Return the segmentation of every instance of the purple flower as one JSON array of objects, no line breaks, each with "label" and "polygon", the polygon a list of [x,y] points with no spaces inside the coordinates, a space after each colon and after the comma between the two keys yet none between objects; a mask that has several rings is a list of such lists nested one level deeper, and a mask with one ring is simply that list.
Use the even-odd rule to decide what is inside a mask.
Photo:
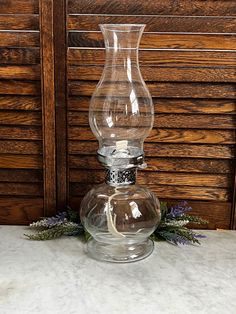
[{"label": "purple flower", "polygon": [[45,224],[50,228],[55,226],[60,225],[67,221],[67,213],[65,212],[61,212],[56,215],[57,216],[46,218],[45,220]]},{"label": "purple flower", "polygon": [[167,219],[174,219],[183,216],[187,211],[191,211],[192,209],[188,204],[186,201],[182,201],[176,205],[171,207],[166,216]]},{"label": "purple flower", "polygon": [[206,238],[207,236],[202,234],[194,233],[194,237],[197,238]]}]

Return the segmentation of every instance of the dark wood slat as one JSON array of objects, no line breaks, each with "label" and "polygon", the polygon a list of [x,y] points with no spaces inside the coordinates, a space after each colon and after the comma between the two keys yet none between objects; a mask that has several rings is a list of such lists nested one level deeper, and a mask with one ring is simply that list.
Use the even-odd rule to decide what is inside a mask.
[{"label": "dark wood slat", "polygon": [[14,224],[18,225],[20,224],[27,225],[32,222],[37,220],[44,215],[43,212],[43,198],[38,198],[40,197],[35,198],[11,197],[0,197],[0,206],[3,210],[0,211],[0,220],[2,224]]},{"label": "dark wood slat", "polygon": [[1,14],[37,14],[39,11],[39,0],[1,0]]},{"label": "dark wood slat", "polygon": [[186,142],[184,143],[215,144],[235,144],[235,131],[228,131],[222,130],[218,131],[214,130],[194,130],[174,129],[153,129],[150,134],[146,141],[152,141],[174,143],[181,143]]},{"label": "dark wood slat", "polygon": [[19,140],[0,140],[0,154],[32,154],[37,155],[42,154],[42,143],[39,141],[35,141],[23,140],[25,141]]},{"label": "dark wood slat", "polygon": [[236,100],[223,100],[205,99],[201,100],[195,99],[184,99],[180,100],[176,99],[157,99],[153,98],[155,112],[160,113],[180,113],[203,114],[236,114]]},{"label": "dark wood slat", "polygon": [[[216,145],[202,145],[180,144],[175,144],[153,143],[145,143],[144,147],[145,155],[148,157],[180,157],[203,158],[210,158],[229,159],[234,158],[235,154],[234,146]],[[90,154],[95,155],[98,148],[98,143],[89,141],[69,141],[68,149],[70,154],[79,154],[86,155]]]},{"label": "dark wood slat", "polygon": [[56,210],[56,152],[55,133],[56,129],[55,122],[55,82],[54,53],[53,30],[54,17],[53,12],[53,0],[40,0],[40,31],[41,63],[42,100],[43,133],[43,150],[44,158],[43,162],[44,174],[44,212],[45,216],[51,216],[55,214]]},{"label": "dark wood slat", "polygon": [[28,170],[10,169],[1,169],[0,172],[0,181],[3,182],[42,182],[43,180],[42,170]]},{"label": "dark wood slat", "polygon": [[34,64],[39,64],[40,62],[40,53],[39,48],[0,48],[0,64],[17,64],[21,65]]},{"label": "dark wood slat", "polygon": [[[5,168],[18,169],[16,168],[23,169],[41,169],[42,167],[42,156],[34,154],[30,155],[19,155],[7,154],[3,154],[5,155],[0,155],[0,166],[1,168]],[[26,151],[25,153],[27,154],[28,152]]]},{"label": "dark wood slat", "polygon": [[0,109],[7,110],[25,110],[40,111],[41,109],[41,100],[39,97],[21,96],[0,96]]},{"label": "dark wood slat", "polygon": [[208,33],[236,33],[236,18],[212,17],[203,17],[205,16],[198,17],[190,16],[186,17],[170,16],[157,16],[153,15],[145,16],[138,16],[110,15],[112,16],[104,15],[68,15],[68,30],[96,31],[100,31],[99,24],[146,24],[145,32],[185,32]]},{"label": "dark wood slat", "polygon": [[37,15],[22,15],[24,14],[4,15],[0,14],[0,30],[38,30],[39,28],[39,19]]},{"label": "dark wood slat", "polygon": [[235,131],[226,131],[220,130],[222,131],[208,130],[189,130],[169,129],[171,130],[165,129],[154,129],[147,140],[152,141],[162,142],[175,143],[184,143],[182,142],[190,143],[223,144],[231,144],[235,143]]},{"label": "dark wood slat", "polygon": [[0,126],[1,124],[15,125],[40,125],[42,124],[42,120],[41,113],[39,112],[28,112],[10,111],[2,111],[0,115],[1,115]]},{"label": "dark wood slat", "polygon": [[[147,85],[151,94],[153,97],[180,98],[215,98],[236,99],[236,90],[234,84],[229,84],[223,83],[221,84],[217,83],[213,84],[207,83],[202,84],[200,83],[150,83],[150,81]],[[96,86],[96,82],[84,81],[69,81],[69,94],[73,96],[91,96],[94,91]],[[104,84],[103,92],[105,96],[107,92],[106,85]],[[122,92],[117,91],[117,96],[122,96]]]},{"label": "dark wood slat", "polygon": [[0,47],[35,47],[39,46],[39,33],[37,32],[1,32],[0,30]]},{"label": "dark wood slat", "polygon": [[[236,125],[236,119],[234,115],[200,115],[196,114],[192,115],[188,114],[183,115],[179,114],[155,114],[154,127],[165,128],[173,128],[204,129],[235,129]],[[88,126],[89,122],[88,112],[68,111],[68,121],[69,125],[74,126],[78,125],[79,126]],[[116,126],[118,126],[118,121],[116,121]]]},{"label": "dark wood slat", "polygon": [[8,126],[1,126],[0,129],[0,139],[9,139],[34,140],[41,140],[42,138],[42,134],[41,128],[30,126],[31,127],[25,126],[20,127]]},{"label": "dark wood slat", "polygon": [[[149,171],[178,172],[204,173],[219,173],[224,174],[233,172],[233,161],[229,160],[222,160],[214,159],[216,160],[204,159],[178,158],[154,158],[146,157],[146,161],[148,166],[143,172]],[[97,170],[104,169],[102,165],[98,161],[97,156],[83,155],[69,155],[69,167],[73,169],[75,168],[82,169],[88,169]]]},{"label": "dark wood slat", "polygon": [[0,195],[16,195],[21,196],[19,195],[32,196],[42,196],[43,194],[42,184],[38,183],[12,183],[0,182]]},{"label": "dark wood slat", "polygon": [[[141,70],[142,75],[145,81],[174,82],[188,81],[191,82],[236,82],[236,74],[235,76],[236,69],[232,68],[183,68],[169,67],[143,66]],[[69,66],[68,71],[68,79],[75,80],[99,80],[102,74],[103,70],[103,66]],[[125,73],[121,70],[121,75]]]},{"label": "dark wood slat", "polygon": [[[236,56],[236,52],[205,51],[180,51],[176,50],[172,51],[152,50],[139,50],[139,63],[142,65],[156,65],[160,66],[181,67],[221,67],[231,67],[235,68]],[[105,61],[105,49],[90,49],[68,48],[68,63],[71,65],[104,65]]]},{"label": "dark wood slat", "polygon": [[[141,40],[140,44],[140,48],[145,49],[201,49],[232,50],[236,50],[236,35],[218,35],[206,34],[202,35],[182,34],[144,33]],[[69,47],[104,47],[104,40],[101,32],[74,32],[72,31],[68,33],[68,43]]]},{"label": "dark wood slat", "polygon": [[[182,186],[154,185],[151,184],[147,187],[158,196],[160,195],[162,198],[173,199],[181,199],[198,200],[205,201],[203,200],[216,201],[227,201],[231,199],[231,195],[228,189],[223,188],[201,187]],[[92,185],[86,184],[75,183],[71,183],[70,186],[71,196],[82,196],[92,188]]]},{"label": "dark wood slat", "polygon": [[20,81],[16,81],[10,80],[12,81],[0,81],[0,96],[1,94],[4,95],[8,94],[11,95],[36,95],[34,96],[40,95],[41,91],[40,90],[40,83],[39,81],[29,82]]},{"label": "dark wood slat", "polygon": [[[236,114],[236,101],[232,100],[225,100],[203,99],[200,100],[196,99],[159,99],[153,98],[154,109],[156,113],[173,113],[171,114],[180,113],[203,114]],[[68,102],[68,109],[72,111],[88,111],[89,109],[90,97],[83,96],[79,97],[69,97]],[[101,101],[102,104],[102,98]]]},{"label": "dark wood slat", "polygon": [[[191,130],[187,129],[152,129],[149,136],[147,137],[146,142],[171,143],[190,143],[197,144],[195,143],[202,144],[234,144],[236,140],[235,138],[235,134],[234,130],[203,130],[195,129]],[[82,127],[70,127],[68,131],[68,138],[71,140],[84,140],[82,141],[90,140],[94,140],[95,138],[90,128]]]},{"label": "dark wood slat", "polygon": [[40,78],[40,67],[39,65],[35,65],[33,66],[0,66],[0,79],[20,79],[35,80],[39,80]]},{"label": "dark wood slat", "polygon": [[[139,171],[137,178],[137,183],[140,184],[146,185],[150,184],[182,186],[183,185],[189,186],[212,187],[228,188],[232,187],[232,175],[216,174],[199,174],[193,173],[189,174],[172,172],[165,172],[167,173],[159,172],[152,172],[154,171],[147,172]],[[70,182],[80,183],[85,184],[96,184],[103,183],[105,179],[105,174],[104,170],[99,170],[95,171],[86,169],[72,169],[70,172],[70,176],[69,178]]]},{"label": "dark wood slat", "polygon": [[182,157],[205,158],[214,158],[229,159],[235,157],[235,153],[234,146],[216,145],[201,145],[179,144],[164,144],[144,143],[144,149],[146,156],[155,157]]},{"label": "dark wood slat", "polygon": [[142,14],[161,14],[170,15],[168,14],[181,15],[236,15],[235,3],[234,0],[220,1],[222,0],[210,0],[206,1],[196,0],[190,1],[186,0],[182,0],[178,1],[178,5],[171,0],[160,1],[158,2],[150,0],[145,1],[141,0],[136,0],[135,2],[131,0],[98,0],[95,2],[92,0],[83,1],[85,0],[68,0],[68,12],[71,14],[86,14],[90,13],[95,14],[129,14],[133,15]]},{"label": "dark wood slat", "polygon": [[[57,155],[56,153],[57,189],[57,210],[64,210],[67,205],[68,186],[67,173],[67,48],[67,25],[66,21],[67,17],[67,1],[63,0],[54,1],[54,32],[55,54],[55,78],[56,76],[55,85],[55,103],[57,104],[56,109],[56,147]],[[60,24],[56,22],[60,20]]]},{"label": "dark wood slat", "polygon": [[[210,201],[212,202],[204,201],[189,201],[188,199],[188,203],[192,208],[191,215],[197,215],[209,221],[208,225],[200,226],[201,230],[202,228],[211,229],[218,229],[216,228],[225,229],[229,229],[231,208],[231,203],[227,202],[218,202]],[[69,202],[70,207],[75,210],[79,211],[82,197],[70,197]],[[174,200],[171,202],[168,200],[171,205],[171,203],[176,204],[179,200]],[[195,225],[194,228],[200,228]],[[165,201],[167,200],[162,200]]]},{"label": "dark wood slat", "polygon": [[156,114],[155,119],[154,126],[162,128],[185,128],[192,129],[190,128],[209,129],[235,129],[236,125],[236,121],[235,116],[231,115],[224,115],[226,116],[218,115],[196,115],[198,114],[193,115],[185,114],[187,115],[169,114]]}]

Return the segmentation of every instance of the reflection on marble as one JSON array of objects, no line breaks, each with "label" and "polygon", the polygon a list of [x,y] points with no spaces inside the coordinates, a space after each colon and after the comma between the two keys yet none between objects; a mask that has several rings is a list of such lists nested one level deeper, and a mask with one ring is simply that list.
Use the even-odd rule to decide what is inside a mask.
[{"label": "reflection on marble", "polygon": [[204,231],[208,239],[203,239],[201,247],[193,246],[185,246],[177,247],[163,242],[155,245],[154,253],[148,258],[139,262],[128,264],[111,264],[98,262],[87,257],[83,249],[84,245],[80,240],[73,238],[65,238],[57,240],[41,242],[36,242],[24,239],[23,234],[27,227],[5,226],[0,226],[0,314],[36,314],[40,313],[49,314],[160,314],[220,314],[236,314],[236,231]]}]

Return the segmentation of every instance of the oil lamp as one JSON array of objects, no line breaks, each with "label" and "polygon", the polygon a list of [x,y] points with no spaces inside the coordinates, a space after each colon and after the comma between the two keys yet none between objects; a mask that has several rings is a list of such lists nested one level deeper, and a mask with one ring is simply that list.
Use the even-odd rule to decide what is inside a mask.
[{"label": "oil lamp", "polygon": [[152,99],[141,75],[138,59],[138,47],[145,25],[135,24],[102,24],[100,27],[104,37],[106,50],[106,62],[101,78],[92,96],[89,111],[89,119],[91,130],[99,141],[98,158],[106,170],[105,183],[95,187],[87,193],[81,204],[81,220],[86,230],[92,235],[87,244],[87,251],[90,256],[99,260],[114,262],[130,262],[142,259],[148,256],[153,251],[153,242],[148,238],[155,229],[160,221],[160,204],[156,196],[148,188],[136,184],[136,173],[138,168],[144,168],[146,165],[144,161],[143,143],[153,126],[154,114]]}]

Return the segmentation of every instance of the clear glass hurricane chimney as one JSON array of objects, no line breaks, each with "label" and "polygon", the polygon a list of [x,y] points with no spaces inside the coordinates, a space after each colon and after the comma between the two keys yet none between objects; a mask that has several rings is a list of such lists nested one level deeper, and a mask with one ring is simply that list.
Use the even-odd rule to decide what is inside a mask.
[{"label": "clear glass hurricane chimney", "polygon": [[106,169],[106,183],[93,188],[84,198],[81,205],[81,221],[92,237],[87,246],[89,255],[100,260],[116,262],[128,262],[141,259],[149,255],[153,249],[153,242],[148,238],[160,222],[160,203],[154,194],[146,188],[135,184],[137,168],[145,168],[144,160],[143,143],[152,128],[154,117],[152,99],[141,75],[138,59],[138,47],[145,25],[133,24],[104,24],[100,26],[105,40],[106,54],[106,61],[102,76],[94,92],[90,103],[89,116],[90,126],[99,143],[98,158]]}]

